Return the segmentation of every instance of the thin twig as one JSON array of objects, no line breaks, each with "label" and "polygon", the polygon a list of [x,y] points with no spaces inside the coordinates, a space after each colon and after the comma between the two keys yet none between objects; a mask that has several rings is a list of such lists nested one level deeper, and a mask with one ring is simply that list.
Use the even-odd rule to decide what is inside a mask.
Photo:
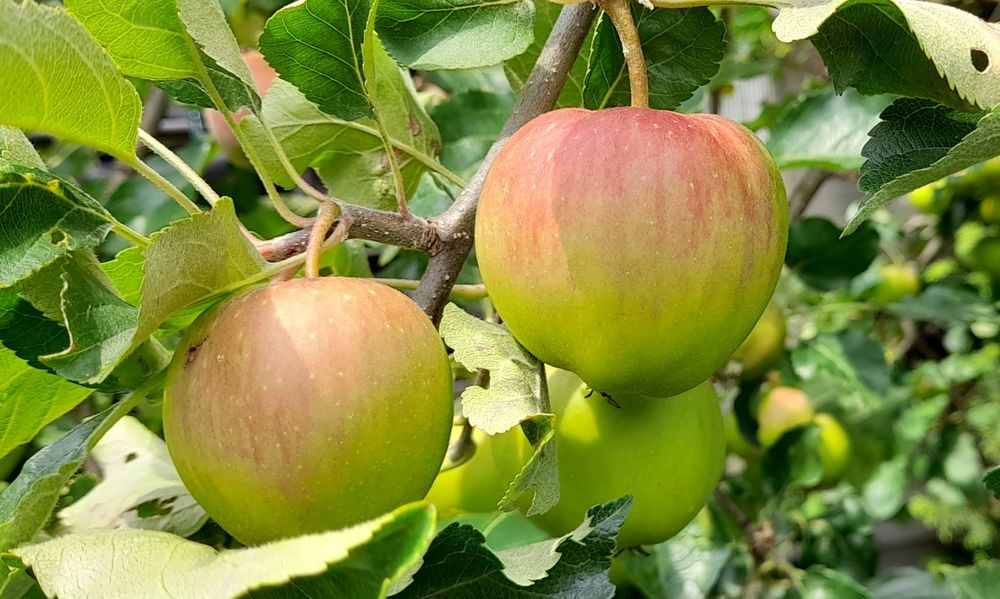
[{"label": "thin twig", "polygon": [[792,190],[789,199],[789,217],[792,222],[800,220],[811,202],[825,182],[833,176],[833,172],[817,169],[813,169],[804,174]]},{"label": "thin twig", "polygon": [[339,212],[337,205],[331,202],[324,202],[320,207],[310,233],[307,249],[305,268],[307,278],[317,278],[319,274],[319,263],[323,248],[324,242]]}]

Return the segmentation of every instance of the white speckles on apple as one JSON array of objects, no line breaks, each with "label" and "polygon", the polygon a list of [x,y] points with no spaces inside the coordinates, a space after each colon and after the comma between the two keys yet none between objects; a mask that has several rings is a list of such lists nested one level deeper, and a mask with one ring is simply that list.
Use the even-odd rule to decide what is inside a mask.
[{"label": "white speckles on apple", "polygon": [[353,296],[349,294],[344,294],[343,293],[342,298],[344,301],[351,301],[353,298]]},{"label": "white speckles on apple", "polygon": [[376,294],[374,290],[375,289],[368,289],[368,294],[374,296]]}]

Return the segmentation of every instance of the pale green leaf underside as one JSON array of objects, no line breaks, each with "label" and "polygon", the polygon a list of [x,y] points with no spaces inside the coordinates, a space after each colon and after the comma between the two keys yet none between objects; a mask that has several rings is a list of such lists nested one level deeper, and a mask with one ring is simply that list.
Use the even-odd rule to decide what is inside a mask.
[{"label": "pale green leaf underside", "polygon": [[[59,512],[58,517],[66,533],[97,529],[136,528],[169,532],[182,536],[193,534],[204,524],[208,516],[187,491],[172,462],[165,442],[136,419],[126,415],[114,425],[93,448],[90,455],[100,470],[101,481],[82,498]],[[161,506],[153,515],[141,516],[139,506],[148,502],[157,502]]]},{"label": "pale green leaf underside", "polygon": [[[895,6],[902,14],[925,54],[932,61],[938,72],[956,92],[958,96],[971,104],[988,109],[1000,104],[1000,25],[987,23],[969,13],[950,6],[921,0],[879,0],[860,4],[851,0],[835,0],[817,3],[779,1],[762,3],[778,6],[781,10],[772,26],[780,41],[789,42],[811,38],[828,19],[834,18],[837,10],[848,5],[863,4]],[[973,52],[983,52],[989,66],[985,71],[978,70],[972,59]]]},{"label": "pale green leaf underside", "polygon": [[[326,590],[332,596],[351,596],[345,589],[361,592],[353,579],[365,577],[369,587],[363,596],[375,596],[405,571],[426,549],[434,532],[434,510],[423,504],[410,504],[377,519],[343,530],[288,539],[257,547],[219,552],[212,548],[164,532],[139,530],[93,531],[68,535],[44,543],[18,548],[13,553],[32,569],[47,596],[121,598],[168,596],[214,599],[242,596],[255,591],[287,586],[292,596],[307,589],[310,581],[344,565],[343,570],[332,576]],[[374,564],[365,560],[352,561],[351,554],[368,548],[379,551],[379,558]]]},{"label": "pale green leaf underside", "polygon": [[467,368],[490,370],[490,387],[469,386],[462,394],[463,415],[476,427],[490,434],[502,433],[521,423],[533,447],[532,454],[509,488],[500,505],[507,508],[521,494],[531,489],[535,491],[529,515],[545,512],[559,501],[558,476],[554,438],[555,419],[542,392],[542,364],[521,346],[505,328],[475,318],[453,304],[445,306],[440,332],[448,346],[453,349],[455,359]]},{"label": "pale green leaf underside", "polygon": [[93,247],[102,242],[112,227],[110,214],[95,200],[51,175],[37,170],[17,167],[0,168],[0,288],[8,287],[29,276],[69,252]]},{"label": "pale green leaf underside", "polygon": [[48,372],[33,368],[7,348],[0,346],[0,456],[5,455],[15,447],[29,442],[42,428],[80,403],[93,391],[72,383]]},{"label": "pale green leaf underside", "polygon": [[1000,105],[980,120],[975,130],[969,134],[947,152],[945,156],[926,167],[909,172],[884,185],[866,201],[845,229],[845,234],[851,233],[875,211],[904,194],[994,156],[1000,154]]},{"label": "pale green leaf underside", "polygon": [[195,76],[198,72],[186,31],[179,17],[175,2],[151,2],[147,0],[66,0],[65,4],[75,17],[81,21],[93,37],[105,47],[125,74],[148,80],[180,79]]},{"label": "pale green leaf underside", "polygon": [[397,61],[413,68],[426,70],[472,68],[496,65],[525,51],[533,40],[534,30],[533,26],[534,4],[529,0],[496,0],[489,2],[478,0],[381,0],[375,26],[386,47]]},{"label": "pale green leaf underside", "polygon": [[25,134],[17,128],[0,125],[0,168],[8,166],[19,166],[43,170],[47,169],[45,164]]},{"label": "pale green leaf underside", "polygon": [[85,28],[63,9],[30,2],[15,3],[10,0],[1,0],[0,5],[0,105],[0,123],[31,131],[38,130],[93,147],[128,162],[134,160],[136,139],[141,113],[141,104],[137,92],[123,76],[103,48],[89,36]]}]

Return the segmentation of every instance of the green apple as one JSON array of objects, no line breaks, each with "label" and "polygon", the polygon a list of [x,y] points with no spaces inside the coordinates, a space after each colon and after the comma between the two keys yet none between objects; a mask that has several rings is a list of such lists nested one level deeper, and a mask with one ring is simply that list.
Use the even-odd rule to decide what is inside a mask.
[{"label": "green apple", "polygon": [[[491,436],[477,429],[472,434],[474,448],[472,457],[459,466],[439,473],[425,499],[434,504],[440,516],[449,517],[464,513],[479,513],[497,511],[497,505],[504,495],[510,481],[503,481],[494,464]],[[457,437],[453,432],[452,441]],[[462,427],[455,427],[460,431]],[[516,430],[512,433],[520,433]]]},{"label": "green apple", "polygon": [[772,446],[787,432],[807,424],[813,420],[814,412],[808,398],[804,392],[799,389],[790,387],[775,387],[766,393],[762,398],[758,407],[757,415],[758,425],[758,440],[765,449]]},{"label": "green apple", "polygon": [[978,269],[986,273],[995,281],[1000,281],[1000,236],[990,236],[980,240],[973,251],[973,262],[978,265]]},{"label": "green apple", "polygon": [[772,301],[766,309],[752,330],[750,334],[732,355],[731,359],[742,365],[742,378],[749,380],[759,379],[776,363],[784,348],[784,344],[787,328],[787,322],[780,306]]},{"label": "green apple", "polygon": [[783,263],[788,233],[787,198],[779,171],[763,144],[746,128],[715,115],[684,115],[667,111],[624,107],[604,110],[562,109],[543,114],[520,129],[497,156],[483,186],[476,222],[476,249],[481,274],[500,316],[517,339],[544,362],[576,372],[591,388],[614,396],[636,393],[652,397],[669,397],[698,386],[724,364],[749,333],[769,302]]},{"label": "green apple", "polygon": [[941,179],[910,192],[909,197],[909,201],[920,211],[927,214],[940,215],[944,213],[950,205],[952,199],[952,195],[947,179]]},{"label": "green apple", "polygon": [[981,199],[978,210],[980,219],[985,223],[993,225],[1000,225],[1000,194],[995,193],[986,196]]},{"label": "green apple", "polygon": [[914,295],[920,291],[920,277],[915,264],[885,264],[879,270],[879,280],[873,289],[871,297],[873,302],[880,304],[888,304],[896,302],[905,297]]},{"label": "green apple", "polygon": [[254,289],[220,305],[200,317],[185,335],[168,370],[164,393],[163,422],[167,445],[181,478],[194,497],[219,524],[242,543],[256,544],[284,537],[341,528],[379,516],[403,504],[422,499],[432,485],[447,447],[453,412],[451,371],[445,349],[432,323],[414,302],[399,292],[369,280],[346,278],[294,279]]},{"label": "green apple", "polygon": [[819,428],[819,452],[820,462],[823,473],[821,485],[830,485],[839,481],[850,459],[850,441],[846,432],[833,416],[823,413],[818,413],[812,422]]},{"label": "green apple", "polygon": [[[564,534],[579,526],[590,507],[629,494],[634,497],[631,511],[618,536],[618,549],[662,542],[680,531],[703,507],[719,480],[725,456],[725,438],[721,413],[714,390],[708,382],[678,396],[667,398],[651,398],[630,394],[620,394],[614,398],[615,405],[591,390],[570,372],[556,373],[555,378],[575,378],[573,388],[554,380],[550,385],[551,406],[556,416],[556,445],[561,498],[555,508],[531,519],[542,529],[554,536]],[[521,448],[528,445],[521,434]]]}]

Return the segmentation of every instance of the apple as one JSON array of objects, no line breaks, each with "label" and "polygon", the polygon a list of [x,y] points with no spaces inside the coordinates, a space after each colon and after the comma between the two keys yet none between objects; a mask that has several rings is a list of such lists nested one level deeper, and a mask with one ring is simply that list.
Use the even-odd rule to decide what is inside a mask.
[{"label": "apple", "polygon": [[943,214],[949,206],[952,200],[952,196],[947,179],[941,179],[932,183],[923,186],[909,193],[909,200],[917,209],[926,214],[937,215]]},{"label": "apple", "polygon": [[[550,401],[556,420],[556,445],[561,499],[555,507],[531,520],[552,536],[565,534],[580,525],[590,507],[629,494],[633,496],[633,507],[616,540],[619,549],[662,542],[680,531],[703,507],[720,478],[725,456],[725,438],[721,413],[711,384],[706,382],[687,392],[671,398],[650,398],[632,394],[618,394],[612,403],[589,388],[573,373],[556,371],[550,375]],[[527,455],[527,440],[520,434],[521,455]],[[568,379],[574,379],[575,385],[562,384]]]},{"label": "apple", "polygon": [[987,224],[996,225],[1000,225],[1000,193],[993,193],[982,198],[978,209],[980,220]]},{"label": "apple", "polygon": [[973,250],[973,261],[978,267],[978,269],[987,274],[995,281],[1000,281],[1000,236],[993,235],[980,240]]},{"label": "apple", "polygon": [[[439,473],[425,499],[436,507],[440,516],[449,517],[464,513],[480,513],[496,511],[498,504],[505,494],[510,481],[502,480],[494,464],[491,436],[475,428],[472,437],[475,452],[468,461],[454,468]],[[457,435],[453,432],[452,438],[454,442]],[[455,427],[457,431],[461,431],[461,427]]]},{"label": "apple", "polygon": [[787,323],[780,306],[772,301],[766,309],[748,336],[730,358],[742,365],[742,378],[749,380],[758,379],[764,375],[772,365],[776,363],[783,350],[787,327]]},{"label": "apple", "polygon": [[813,421],[819,430],[819,455],[823,476],[820,484],[824,486],[835,484],[841,478],[850,458],[850,441],[846,432],[833,416],[825,413],[818,413]]},{"label": "apple", "polygon": [[[237,139],[221,113],[213,109],[205,109],[202,114],[207,129],[210,134],[220,145],[232,162],[247,167],[248,162]],[[258,91],[262,96],[267,93],[277,76],[276,72],[266,61],[261,53],[256,50],[247,50],[242,55],[243,60],[249,69],[255,85]],[[233,114],[234,118],[237,122],[251,113],[248,108]]]},{"label": "apple", "polygon": [[888,304],[896,302],[905,297],[914,295],[920,291],[920,277],[916,266],[912,264],[886,264],[879,268],[879,280],[873,289],[871,297],[873,302],[880,304]]},{"label": "apple", "polygon": [[346,527],[378,516],[405,503],[422,499],[430,488],[446,451],[453,412],[451,371],[445,349],[432,323],[414,302],[396,290],[368,280],[345,278],[295,279],[251,290],[201,315],[184,336],[168,370],[164,391],[163,424],[167,444],[179,475],[194,497],[223,528],[244,544],[257,544],[279,538]]},{"label": "apple", "polygon": [[512,333],[526,348],[548,364],[576,372],[590,387],[615,397],[625,393],[667,398],[693,388],[708,379],[746,338],[769,301],[782,266],[788,233],[787,197],[778,169],[762,143],[745,128],[715,115],[684,115],[667,111],[624,107],[604,110],[562,109],[543,114],[520,129],[500,152],[487,175],[478,206],[475,237],[479,268],[495,307]]},{"label": "apple", "polygon": [[808,398],[804,392],[799,389],[790,387],[775,387],[766,393],[762,398],[757,410],[758,430],[758,440],[765,449],[774,445],[786,432],[805,425],[813,420],[814,412]]}]

